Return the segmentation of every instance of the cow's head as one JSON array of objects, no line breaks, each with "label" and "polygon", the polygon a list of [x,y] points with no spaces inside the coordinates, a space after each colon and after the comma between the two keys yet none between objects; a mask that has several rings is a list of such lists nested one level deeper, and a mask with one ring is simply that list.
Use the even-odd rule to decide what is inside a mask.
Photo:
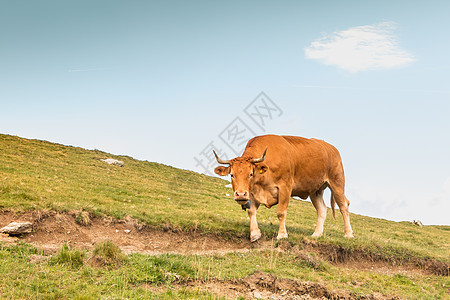
[{"label": "cow's head", "polygon": [[221,160],[218,156],[215,151],[213,151],[219,164],[225,164],[229,166],[220,166],[215,169],[215,173],[221,176],[226,176],[230,174],[231,178],[232,187],[234,191],[234,199],[241,205],[247,204],[250,199],[250,195],[253,184],[257,181],[260,176],[268,170],[267,166],[262,163],[265,159],[267,147],[260,158],[238,157],[231,160]]}]

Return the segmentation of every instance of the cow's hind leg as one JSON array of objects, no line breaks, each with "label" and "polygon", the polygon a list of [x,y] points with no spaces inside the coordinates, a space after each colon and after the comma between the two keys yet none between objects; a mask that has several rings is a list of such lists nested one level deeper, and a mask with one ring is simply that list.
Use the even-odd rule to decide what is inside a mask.
[{"label": "cow's hind leg", "polygon": [[335,187],[331,187],[332,192],[332,196],[337,204],[343,217],[344,221],[344,236],[348,238],[353,238],[353,233],[350,222],[349,210],[348,208],[350,203],[348,199],[345,197],[344,193],[344,189],[340,187]]},{"label": "cow's hind leg", "polygon": [[249,210],[248,208],[248,215],[250,219],[250,242],[254,242],[261,238],[261,232],[259,228],[258,227],[257,219],[256,218],[257,210],[260,206],[259,202],[258,202],[253,199],[251,201],[251,206]]},{"label": "cow's hind leg", "polygon": [[317,218],[318,216],[316,228],[313,234],[312,233],[312,237],[318,237],[322,236],[323,232],[324,224],[326,218],[327,212],[327,208],[323,200],[323,196],[324,188],[321,188],[310,196],[310,198],[317,212]]}]

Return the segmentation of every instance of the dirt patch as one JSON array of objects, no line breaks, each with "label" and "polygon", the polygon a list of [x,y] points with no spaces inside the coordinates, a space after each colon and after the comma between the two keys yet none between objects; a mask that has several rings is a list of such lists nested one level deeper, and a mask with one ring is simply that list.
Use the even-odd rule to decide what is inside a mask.
[{"label": "dirt patch", "polygon": [[0,242],[13,243],[18,241],[19,239],[16,237],[12,237],[6,234],[2,233],[0,233]]},{"label": "dirt patch", "polygon": [[386,256],[380,253],[369,251],[365,249],[347,248],[337,245],[319,243],[313,240],[305,239],[303,242],[304,249],[318,254],[322,259],[340,267],[351,268],[368,271],[373,271],[385,274],[406,273],[417,273],[423,275],[430,275],[449,276],[450,264],[439,260],[414,257]]},{"label": "dirt patch", "polygon": [[[29,221],[33,223],[33,233],[22,236],[19,240],[0,233],[0,242],[12,243],[22,240],[33,245],[47,254],[51,254],[60,250],[63,243],[67,243],[72,247],[91,250],[95,244],[109,239],[126,254],[139,253],[150,255],[167,254],[197,254],[201,255],[216,254],[223,254],[231,252],[239,252],[243,253],[255,250],[261,250],[274,249],[275,241],[262,239],[255,243],[251,243],[247,240],[230,240],[214,234],[203,234],[196,232],[181,232],[172,230],[169,226],[163,229],[152,228],[129,217],[122,220],[118,220],[110,217],[101,218],[92,216],[86,212],[75,211],[67,213],[63,213],[52,211],[35,211],[20,213],[5,210],[0,212],[0,228],[14,221]],[[442,261],[412,257],[401,258],[392,256],[388,257],[362,249],[346,248],[336,245],[319,243],[315,240],[305,239],[302,244],[293,246],[287,241],[279,242],[277,251],[288,251],[294,254],[308,266],[320,270],[322,261],[327,261],[339,267],[375,272],[389,275],[400,273],[409,274],[414,273],[424,275],[431,274],[445,276],[449,275],[450,265]],[[308,253],[315,253],[314,258]]]},{"label": "dirt patch", "polygon": [[245,278],[244,279],[231,281],[217,280],[199,281],[195,281],[173,284],[170,288],[159,286],[141,286],[158,293],[162,293],[168,289],[175,290],[185,290],[185,289],[197,292],[206,292],[217,295],[226,299],[272,299],[276,300],[280,299],[313,300],[336,299],[352,299],[351,296],[338,298],[316,297],[306,293],[298,293],[294,290],[278,290],[259,286],[254,289],[250,289],[244,281],[249,279]]},{"label": "dirt patch", "polygon": [[258,293],[262,295],[267,293],[278,294],[285,299],[290,298],[295,299],[292,297],[307,295],[315,299],[339,299],[338,296],[333,294],[328,291],[325,285],[313,282],[305,282],[289,279],[280,279],[273,275],[262,272],[257,272],[249,276],[245,277],[242,281],[247,288],[254,293]]},{"label": "dirt patch", "polygon": [[258,271],[242,279],[232,280],[216,280],[179,282],[174,284],[170,287],[154,286],[148,285],[143,287],[160,293],[170,289],[174,290],[187,289],[193,291],[203,291],[218,295],[227,299],[272,299],[279,300],[283,299],[296,300],[319,300],[332,299],[336,300],[341,299],[371,299],[369,300],[401,299],[397,297],[386,296],[380,293],[376,293],[369,295],[356,295],[351,292],[340,290],[329,291],[324,284],[313,282],[303,282],[298,280],[278,278],[274,275]]},{"label": "dirt patch", "polygon": [[[78,212],[60,213],[53,211],[36,211],[17,214],[12,211],[1,211],[0,216],[0,228],[16,220],[33,222],[33,233],[21,236],[21,240],[31,244],[49,254],[59,251],[63,243],[67,243],[73,247],[91,250],[98,242],[109,240],[118,246],[126,255],[137,252],[150,255],[154,255],[166,253],[179,254],[202,254],[225,253],[233,251],[247,252],[251,247],[250,242],[246,241],[239,242],[227,240],[216,235],[206,235],[194,232],[188,234],[162,230],[144,226],[132,218],[121,220],[110,218],[89,217],[89,226],[84,222],[76,221],[81,214]],[[1,234],[0,241],[11,242],[18,240]],[[82,220],[86,220],[85,214]]]},{"label": "dirt patch", "polygon": [[32,255],[30,255],[30,263],[35,264],[37,264],[48,261],[49,257],[49,256],[36,255],[34,254]]},{"label": "dirt patch", "polygon": [[306,299],[310,300],[325,299],[351,299],[350,295],[341,297],[336,294],[329,293],[324,285],[314,283],[283,279],[278,279],[274,276],[263,272],[257,272],[240,280],[228,281],[211,280],[206,282],[190,282],[182,287],[200,291],[206,291],[230,299],[242,298],[249,299]]}]

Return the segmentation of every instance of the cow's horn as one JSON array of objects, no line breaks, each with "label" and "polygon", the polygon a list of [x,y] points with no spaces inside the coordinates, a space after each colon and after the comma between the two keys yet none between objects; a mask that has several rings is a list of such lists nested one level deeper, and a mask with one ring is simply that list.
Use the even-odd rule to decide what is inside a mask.
[{"label": "cow's horn", "polygon": [[264,151],[264,152],[260,158],[255,159],[254,158],[252,162],[255,163],[260,163],[264,161],[265,159],[267,148],[267,146]]},{"label": "cow's horn", "polygon": [[221,160],[218,156],[214,150],[213,149],[214,156],[215,154],[216,159],[219,164],[231,164],[230,161],[231,160]]}]

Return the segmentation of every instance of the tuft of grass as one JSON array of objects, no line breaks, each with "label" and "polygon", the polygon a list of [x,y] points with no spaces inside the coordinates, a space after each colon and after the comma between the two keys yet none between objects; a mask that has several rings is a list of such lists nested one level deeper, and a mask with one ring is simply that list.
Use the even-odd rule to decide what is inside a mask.
[{"label": "tuft of grass", "polygon": [[327,264],[321,260],[317,258],[315,253],[300,253],[296,256],[297,264],[298,266],[311,268],[315,270],[321,271],[325,271],[327,268]]},{"label": "tuft of grass", "polygon": [[80,225],[84,226],[88,226],[91,225],[91,220],[89,212],[85,211],[78,211],[75,215],[75,222]]},{"label": "tuft of grass", "polygon": [[85,252],[77,249],[72,249],[66,244],[68,243],[64,243],[61,249],[56,256],[53,257],[49,260],[49,264],[60,264],[69,266],[73,268],[79,268],[84,265]]},{"label": "tuft of grass", "polygon": [[122,252],[119,247],[109,240],[105,240],[96,244],[93,251],[93,256],[91,259],[97,264],[113,267],[113,266],[117,266],[121,264],[127,260],[127,257]]}]

